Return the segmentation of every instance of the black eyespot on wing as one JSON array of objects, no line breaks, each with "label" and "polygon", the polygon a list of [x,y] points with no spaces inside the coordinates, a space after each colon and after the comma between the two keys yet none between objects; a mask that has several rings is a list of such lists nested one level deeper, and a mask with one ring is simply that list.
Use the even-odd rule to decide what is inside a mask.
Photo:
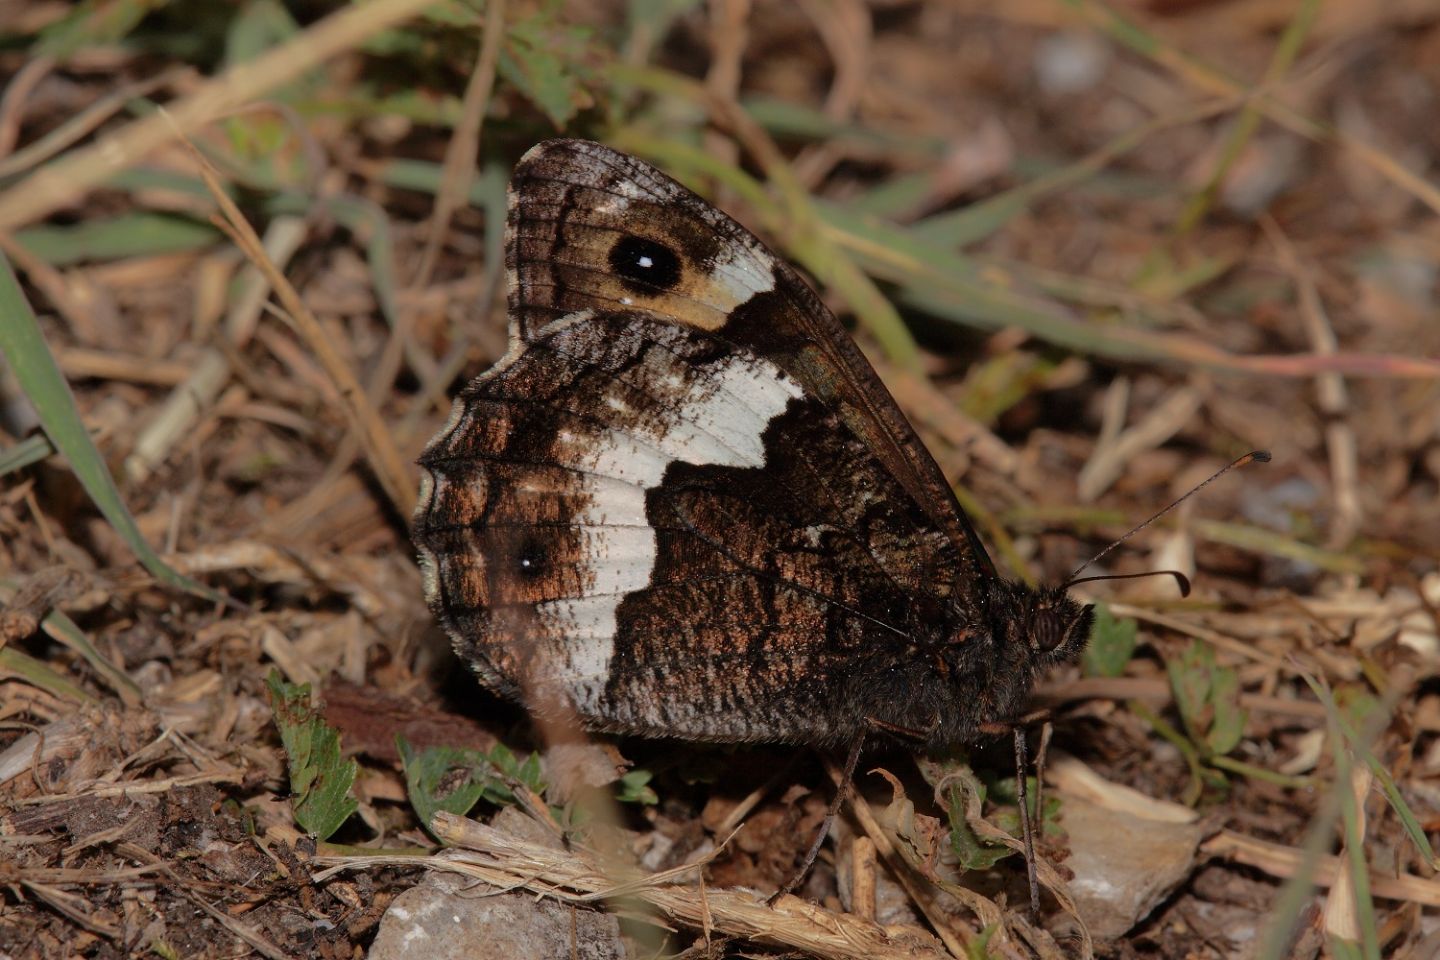
[{"label": "black eyespot on wing", "polygon": [[516,552],[516,570],[518,574],[528,580],[537,580],[546,570],[546,556],[544,556],[544,545],[532,537],[526,540]]},{"label": "black eyespot on wing", "polygon": [[679,283],[682,273],[681,259],[676,252],[663,244],[653,240],[632,235],[620,238],[610,249],[608,257],[611,269],[626,287],[639,294],[652,294],[658,290],[669,290]]}]

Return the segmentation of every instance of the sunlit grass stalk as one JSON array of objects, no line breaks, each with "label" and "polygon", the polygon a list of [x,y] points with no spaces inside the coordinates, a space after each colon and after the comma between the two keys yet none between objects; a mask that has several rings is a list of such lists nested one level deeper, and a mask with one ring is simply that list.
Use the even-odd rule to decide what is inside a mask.
[{"label": "sunlit grass stalk", "polygon": [[[1256,103],[1249,101],[1238,115],[1222,147],[1218,161],[1204,184],[1190,198],[1178,217],[1173,232],[1176,237],[1184,236],[1203,220],[1219,192],[1220,186],[1258,128],[1263,113]],[[1312,26],[1320,6],[1318,0],[1303,0],[1278,42],[1261,84],[1262,90],[1278,83],[1291,66]]]},{"label": "sunlit grass stalk", "polygon": [[[1168,69],[1199,89],[1218,96],[1252,95],[1245,84],[1202,60],[1177,49],[1099,0],[1062,0],[1085,20],[1125,47]],[[1331,141],[1341,145],[1363,164],[1377,171],[1381,176],[1417,198],[1435,212],[1440,214],[1440,189],[1387,154],[1327,123],[1306,116],[1268,93],[1253,94],[1254,104],[1265,116],[1286,129],[1317,142]]]},{"label": "sunlit grass stalk", "polygon": [[[1286,955],[1304,904],[1313,896],[1316,876],[1321,862],[1333,840],[1333,831],[1336,820],[1342,816],[1342,794],[1352,790],[1348,776],[1341,780],[1337,766],[1337,778],[1330,790],[1325,792],[1307,828],[1298,865],[1273,902],[1270,912],[1271,921],[1262,932],[1254,960],[1282,960]],[[1326,709],[1332,748],[1344,752],[1341,743],[1342,723],[1337,705],[1326,687],[1307,672],[1303,677]],[[1370,743],[1389,722],[1390,712],[1388,708],[1377,710],[1361,734],[1361,742]]]}]

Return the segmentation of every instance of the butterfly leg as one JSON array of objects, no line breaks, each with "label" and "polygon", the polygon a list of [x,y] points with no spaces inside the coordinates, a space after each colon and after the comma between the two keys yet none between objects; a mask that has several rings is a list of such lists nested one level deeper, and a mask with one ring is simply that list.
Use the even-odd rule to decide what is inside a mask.
[{"label": "butterfly leg", "polygon": [[[1049,710],[1038,710],[1009,721],[988,723],[981,726],[982,733],[994,735],[1011,732],[1014,743],[1016,790],[1020,815],[1032,914],[1037,919],[1040,913],[1040,900],[1034,839],[1037,819],[1032,817],[1028,800],[1027,771],[1030,761],[1025,729],[1037,721],[1044,720],[1048,724]],[[1036,816],[1043,824],[1041,777],[1037,767],[1037,791]],[[1048,733],[1042,736],[1042,746],[1036,760],[1042,760],[1048,740]]]},{"label": "butterfly leg", "polygon": [[784,896],[794,891],[805,878],[817,857],[819,850],[830,831],[841,806],[848,795],[865,737],[863,732],[851,744],[840,779],[824,820],[797,870],[767,901],[771,906]]},{"label": "butterfly leg", "polygon": [[1040,915],[1040,897],[1036,863],[1033,825],[1028,802],[1027,789],[1028,746],[1024,727],[1018,724],[1013,727],[1017,794],[1024,846],[1032,916],[1037,919]]},{"label": "butterfly leg", "polygon": [[890,722],[871,716],[865,716],[866,722],[876,729],[892,734],[902,739],[918,744],[924,744],[932,735],[936,724],[932,724],[926,729],[917,729]]}]

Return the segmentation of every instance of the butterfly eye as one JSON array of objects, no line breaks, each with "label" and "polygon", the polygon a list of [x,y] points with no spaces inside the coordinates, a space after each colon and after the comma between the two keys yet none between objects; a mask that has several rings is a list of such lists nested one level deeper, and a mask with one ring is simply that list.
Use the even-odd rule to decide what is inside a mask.
[{"label": "butterfly eye", "polygon": [[680,282],[682,271],[681,259],[675,251],[659,242],[643,237],[629,235],[621,238],[611,247],[608,257],[610,268],[627,288],[636,293],[649,294],[670,289]]},{"label": "butterfly eye", "polygon": [[1061,621],[1056,611],[1045,607],[1036,611],[1031,622],[1031,641],[1036,648],[1043,652],[1052,652],[1064,642],[1067,633],[1066,626]]}]

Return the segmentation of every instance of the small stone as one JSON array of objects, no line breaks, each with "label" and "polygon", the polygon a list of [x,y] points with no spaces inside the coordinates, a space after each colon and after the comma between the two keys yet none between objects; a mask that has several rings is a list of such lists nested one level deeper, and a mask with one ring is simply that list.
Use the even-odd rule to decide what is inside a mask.
[{"label": "small stone", "polygon": [[1113,939],[1124,935],[1170,894],[1191,872],[1204,830],[1199,824],[1166,822],[1118,813],[1074,796],[1065,796],[1060,819],[1069,837],[1071,855],[1064,863],[1075,875],[1068,887],[1082,917],[1096,939]]},{"label": "small stone", "polygon": [[452,874],[433,873],[395,899],[385,914],[368,955],[369,960],[551,960],[560,956],[582,960],[622,960],[626,955],[616,918],[600,910],[576,906],[522,892],[490,893],[491,888]]}]

